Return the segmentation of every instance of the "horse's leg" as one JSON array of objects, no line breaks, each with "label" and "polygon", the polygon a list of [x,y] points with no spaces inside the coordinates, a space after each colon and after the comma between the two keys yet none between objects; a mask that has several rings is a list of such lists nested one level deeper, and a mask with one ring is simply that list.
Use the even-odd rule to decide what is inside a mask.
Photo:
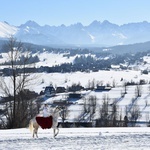
[{"label": "horse's leg", "polygon": [[53,135],[55,139],[55,127],[53,130]]},{"label": "horse's leg", "polygon": [[33,120],[34,119],[30,120],[29,125],[30,132],[32,133],[32,137],[34,138],[35,129],[33,121]]},{"label": "horse's leg", "polygon": [[34,127],[33,133],[33,137],[34,139],[35,129]]},{"label": "horse's leg", "polygon": [[55,136],[57,136],[59,132],[59,128],[55,128],[57,129],[57,132]]},{"label": "horse's leg", "polygon": [[37,131],[38,133],[38,128],[34,128],[33,133],[33,138],[34,138],[35,133],[37,138],[38,138]]},{"label": "horse's leg", "polygon": [[38,131],[38,127],[36,130],[36,136],[38,139],[38,133],[37,135]]},{"label": "horse's leg", "polygon": [[34,133],[35,133],[37,138],[38,138],[37,131],[38,133],[38,128],[35,128]]},{"label": "horse's leg", "polygon": [[[54,130],[53,128],[54,133],[54,137],[56,137],[58,135],[59,131],[58,127],[57,129],[56,127]],[[57,130],[57,132],[55,134],[56,128]]]}]

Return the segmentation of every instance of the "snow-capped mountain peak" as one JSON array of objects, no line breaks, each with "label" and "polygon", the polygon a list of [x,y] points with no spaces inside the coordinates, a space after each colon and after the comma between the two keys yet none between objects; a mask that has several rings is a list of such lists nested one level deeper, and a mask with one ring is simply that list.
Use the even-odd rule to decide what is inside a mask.
[{"label": "snow-capped mountain peak", "polygon": [[41,26],[34,21],[29,20],[29,22],[28,20],[25,24],[21,24],[19,27],[21,28],[29,26],[27,27],[31,27],[36,28]]},{"label": "snow-capped mountain peak", "polygon": [[2,38],[6,38],[10,37],[10,36],[15,34],[18,30],[18,28],[14,26],[9,25],[7,22],[0,22],[0,37]]},{"label": "snow-capped mountain peak", "polygon": [[90,45],[90,44],[94,46],[94,44],[99,45],[111,46],[118,45],[118,43],[124,44],[128,44],[139,43],[149,41],[150,37],[150,35],[148,31],[150,30],[150,23],[146,22],[147,21],[136,23],[131,23],[125,24],[120,26],[116,24],[114,24],[106,20],[102,22],[96,20],[87,26],[83,25],[79,22],[75,24],[71,24],[70,26],[60,25],[62,26],[52,26],[48,25],[42,26],[33,21],[29,20],[25,24],[21,24],[21,25],[17,27],[10,25],[6,22],[0,22],[0,38],[7,38],[11,35],[14,35],[17,39],[22,41],[23,42],[27,42],[35,44],[45,45],[49,45],[53,44],[58,45],[64,44],[85,45]]}]

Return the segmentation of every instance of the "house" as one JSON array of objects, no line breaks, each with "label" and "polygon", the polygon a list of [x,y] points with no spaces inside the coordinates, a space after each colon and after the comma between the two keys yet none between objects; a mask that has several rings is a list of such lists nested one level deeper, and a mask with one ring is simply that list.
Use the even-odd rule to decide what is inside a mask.
[{"label": "house", "polygon": [[54,101],[53,102],[53,106],[58,106],[62,107],[63,106],[67,106],[68,104],[67,100],[56,100]]},{"label": "house", "polygon": [[66,99],[70,102],[75,102],[83,97],[82,96],[80,93],[78,93],[72,92],[74,93],[69,93],[68,95],[68,99]]},{"label": "house", "polygon": [[66,92],[66,91],[65,87],[57,87],[56,89],[56,93],[62,93]]},{"label": "house", "polygon": [[109,86],[100,86],[98,85],[96,89],[96,91],[107,91],[111,90],[111,87]]},{"label": "house", "polygon": [[80,98],[82,97],[80,93],[69,93],[69,98],[81,99]]},{"label": "house", "polygon": [[84,90],[84,87],[80,86],[82,85],[76,84],[78,85],[74,84],[72,86],[68,88],[69,93],[70,92],[74,92]]},{"label": "house", "polygon": [[47,96],[48,97],[56,95],[55,94],[55,90],[53,86],[51,85],[46,87],[45,88],[44,92],[45,96]]}]

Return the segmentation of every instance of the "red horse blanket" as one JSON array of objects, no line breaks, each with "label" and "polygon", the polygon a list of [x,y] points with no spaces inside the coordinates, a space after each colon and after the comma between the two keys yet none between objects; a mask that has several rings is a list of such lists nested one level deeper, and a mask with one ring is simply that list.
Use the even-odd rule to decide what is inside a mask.
[{"label": "red horse blanket", "polygon": [[46,117],[37,116],[36,119],[37,122],[41,127],[43,129],[51,128],[52,126],[52,118],[53,120],[52,116]]}]

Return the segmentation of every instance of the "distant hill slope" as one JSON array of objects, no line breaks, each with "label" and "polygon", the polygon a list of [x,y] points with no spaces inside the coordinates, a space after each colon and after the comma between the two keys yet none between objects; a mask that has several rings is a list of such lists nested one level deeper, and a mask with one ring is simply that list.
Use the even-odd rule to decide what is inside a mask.
[{"label": "distant hill slope", "polygon": [[[113,54],[118,54],[120,55],[128,53],[133,54],[137,53],[138,52],[145,52],[150,51],[150,41],[147,42],[141,43],[140,43],[125,45],[121,45],[109,47],[91,47],[85,46],[84,48],[84,46],[80,48],[75,46],[71,45],[68,45],[64,46],[66,45],[61,46],[53,45],[49,46],[33,44],[29,43],[24,43],[24,46],[30,47],[32,52],[33,52],[33,53],[38,51],[41,52],[43,51],[43,48],[45,48],[50,51],[52,50],[55,51],[63,51],[68,50],[73,51],[78,53],[79,51],[79,49],[84,50],[82,49],[86,49],[93,52],[94,53],[103,53],[107,52]],[[7,43],[7,40],[1,40],[0,38],[0,52],[3,52],[3,48],[2,50],[3,45]],[[77,51],[78,49],[78,52]]]},{"label": "distant hill slope", "polygon": [[121,45],[109,47],[100,47],[88,48],[91,50],[95,52],[106,52],[116,54],[121,54],[130,53],[130,54],[139,52],[150,51],[150,41],[147,42],[141,43],[140,43],[125,45]]}]

